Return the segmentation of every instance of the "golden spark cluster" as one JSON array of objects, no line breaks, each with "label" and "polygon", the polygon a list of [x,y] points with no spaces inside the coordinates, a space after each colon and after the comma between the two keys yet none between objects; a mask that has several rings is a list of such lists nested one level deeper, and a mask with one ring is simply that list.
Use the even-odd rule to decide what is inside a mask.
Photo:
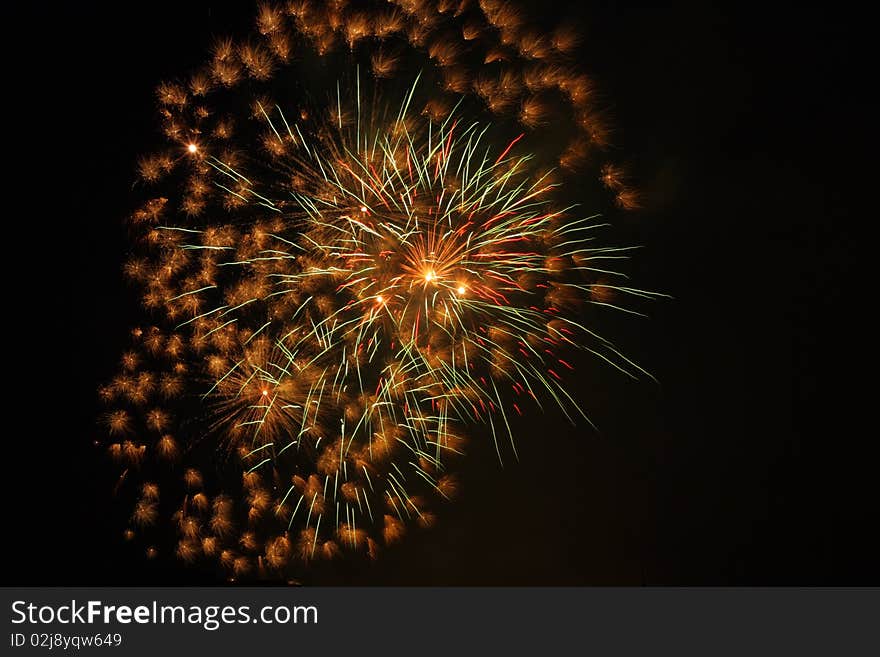
[{"label": "golden spark cluster", "polygon": [[596,246],[594,217],[576,218],[566,184],[592,176],[602,203],[629,210],[639,204],[622,168],[606,158],[609,133],[593,83],[575,66],[579,37],[569,26],[542,26],[502,0],[409,0],[361,2],[297,0],[258,6],[255,34],[242,41],[219,39],[203,68],[156,89],[165,146],[138,161],[139,185],[151,195],[130,217],[135,251],[124,271],[138,286],[149,321],[135,329],[116,376],[99,391],[107,405],[102,443],[122,470],[117,495],[133,498],[127,539],[144,538],[147,557],[172,552],[185,563],[213,561],[231,578],[288,578],[309,563],[355,554],[371,560],[409,532],[435,524],[437,503],[454,498],[459,486],[452,471],[474,423],[486,425],[497,446],[529,403],[536,410],[544,398],[571,414],[581,411],[565,388],[566,352],[582,347],[630,374],[641,370],[582,322],[587,305],[616,308],[617,298],[652,295],[624,285],[607,261],[623,258],[627,249]]}]

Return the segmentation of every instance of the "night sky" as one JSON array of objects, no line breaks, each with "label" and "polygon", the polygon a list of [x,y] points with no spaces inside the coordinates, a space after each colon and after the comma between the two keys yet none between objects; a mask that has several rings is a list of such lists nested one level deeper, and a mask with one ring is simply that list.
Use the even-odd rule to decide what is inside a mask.
[{"label": "night sky", "polygon": [[[585,33],[584,66],[612,102],[617,146],[633,164],[647,207],[621,220],[610,235],[617,242],[645,245],[627,267],[637,285],[674,296],[649,307],[650,318],[608,323],[616,343],[660,380],[632,382],[608,367],[581,368],[572,386],[600,430],[568,426],[559,412],[528,419],[519,430],[519,460],[499,465],[490,444],[472,445],[463,470],[463,495],[442,512],[435,530],[414,535],[365,571],[341,566],[320,581],[333,584],[528,585],[675,585],[880,584],[868,530],[876,518],[876,494],[861,447],[869,438],[853,412],[868,400],[853,378],[861,357],[855,311],[843,297],[852,275],[852,252],[867,219],[852,211],[848,168],[859,133],[848,24],[853,18],[812,9],[687,6],[659,9],[612,2],[558,3]],[[173,560],[145,561],[141,544],[122,541],[125,509],[115,508],[111,494],[116,471],[91,444],[99,432],[97,386],[112,376],[133,324],[142,320],[135,293],[120,271],[128,249],[123,220],[135,205],[134,164],[157,134],[153,89],[161,80],[192,70],[216,36],[248,30],[255,9],[246,1],[234,10],[211,2],[164,2],[46,5],[41,19],[10,20],[7,30],[27,29],[30,48],[14,64],[23,81],[7,86],[8,136],[21,150],[5,215],[8,292],[4,321],[10,362],[4,437],[4,584],[65,585],[212,583],[214,572],[180,568]]]}]

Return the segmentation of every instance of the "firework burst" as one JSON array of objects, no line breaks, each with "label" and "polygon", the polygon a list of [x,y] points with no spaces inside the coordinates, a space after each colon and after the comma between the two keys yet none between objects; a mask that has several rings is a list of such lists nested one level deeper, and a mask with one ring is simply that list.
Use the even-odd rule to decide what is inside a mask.
[{"label": "firework burst", "polygon": [[[186,80],[160,84],[157,94],[167,148],[139,161],[140,178],[155,194],[134,213],[130,224],[139,249],[124,270],[140,286],[154,324],[133,331],[133,348],[123,356],[119,375],[101,390],[110,455],[123,467],[122,483],[138,481],[128,537],[169,520],[182,561],[216,560],[232,578],[289,576],[305,564],[350,553],[372,558],[414,528],[433,525],[436,504],[458,492],[453,466],[474,426],[486,425],[500,459],[507,443],[515,454],[515,418],[531,409],[559,408],[570,419],[587,418],[566,387],[571,351],[585,350],[633,377],[643,372],[583,319],[587,304],[622,310],[619,299],[654,295],[628,286],[611,262],[626,257],[629,249],[604,246],[595,241],[603,220],[572,199],[585,190],[625,208],[638,204],[621,167],[600,157],[607,135],[590,83],[568,61],[578,39],[569,29],[535,32],[509,4],[489,1],[354,3],[336,2],[259,5],[256,37],[241,43],[219,40],[206,67]],[[595,190],[581,182],[574,196],[565,178],[595,170]]]}]

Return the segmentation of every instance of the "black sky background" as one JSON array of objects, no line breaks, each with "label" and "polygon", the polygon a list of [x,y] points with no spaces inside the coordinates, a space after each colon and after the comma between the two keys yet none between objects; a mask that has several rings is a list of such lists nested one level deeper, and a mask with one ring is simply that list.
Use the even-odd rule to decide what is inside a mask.
[{"label": "black sky background", "polygon": [[[865,218],[853,208],[852,167],[861,136],[851,28],[856,18],[842,10],[736,5],[652,8],[630,3],[554,3],[552,7],[583,27],[585,67],[613,102],[617,144],[635,166],[648,208],[622,220],[613,236],[646,246],[629,265],[635,283],[676,297],[650,308],[651,319],[614,323],[615,341],[661,380],[633,383],[599,365],[579,372],[575,396],[583,400],[599,430],[567,426],[558,414],[528,420],[520,433],[520,461],[499,466],[490,446],[476,447],[465,464],[463,498],[442,513],[437,528],[405,542],[369,569],[323,573],[322,583],[381,584],[672,585],[879,584],[872,530],[878,498],[865,445],[872,440],[853,411],[869,403],[870,390],[855,379],[862,358],[857,316],[845,295]],[[122,516],[111,495],[115,474],[95,448],[98,385],[111,376],[141,311],[120,270],[128,248],[122,221],[135,205],[133,164],[156,133],[153,87],[200,62],[213,37],[248,28],[254,11],[251,3],[161,2],[46,6],[35,31],[33,19],[10,21],[8,33],[19,24],[32,48],[15,66],[24,76],[7,101],[9,139],[19,151],[5,219],[9,305],[4,313],[11,391],[6,396],[4,450],[3,584],[63,585],[211,583],[213,572],[179,568],[170,558],[148,563],[137,546],[122,541]]]}]

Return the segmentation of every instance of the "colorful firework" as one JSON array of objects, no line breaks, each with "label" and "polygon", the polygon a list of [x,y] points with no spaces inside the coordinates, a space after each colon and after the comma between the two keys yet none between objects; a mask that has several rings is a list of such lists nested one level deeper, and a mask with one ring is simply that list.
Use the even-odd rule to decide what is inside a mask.
[{"label": "colorful firework", "polygon": [[[507,444],[514,453],[516,416],[553,405],[572,420],[586,416],[566,387],[571,351],[585,350],[633,377],[643,371],[583,320],[586,303],[624,311],[617,298],[655,296],[624,284],[625,278],[610,267],[630,249],[598,245],[599,214],[583,212],[583,193],[628,209],[637,205],[622,169],[601,157],[608,133],[594,106],[594,87],[568,60],[578,41],[570,30],[534,31],[508,3],[405,1],[387,3],[303,2],[258,7],[258,37],[240,44],[220,39],[207,66],[186,80],[159,85],[158,98],[168,149],[140,160],[140,178],[154,194],[131,218],[138,254],[126,264],[126,273],[139,284],[153,324],[138,328],[118,375],[102,391],[110,455],[124,467],[119,488],[138,488],[127,536],[146,534],[166,516],[173,521],[177,556],[185,562],[214,558],[234,577],[284,577],[317,559],[334,559],[347,552],[373,558],[415,526],[432,526],[436,501],[453,498],[458,488],[452,466],[476,426],[486,426],[500,460]],[[592,169],[607,191],[583,183],[584,172]]]}]

